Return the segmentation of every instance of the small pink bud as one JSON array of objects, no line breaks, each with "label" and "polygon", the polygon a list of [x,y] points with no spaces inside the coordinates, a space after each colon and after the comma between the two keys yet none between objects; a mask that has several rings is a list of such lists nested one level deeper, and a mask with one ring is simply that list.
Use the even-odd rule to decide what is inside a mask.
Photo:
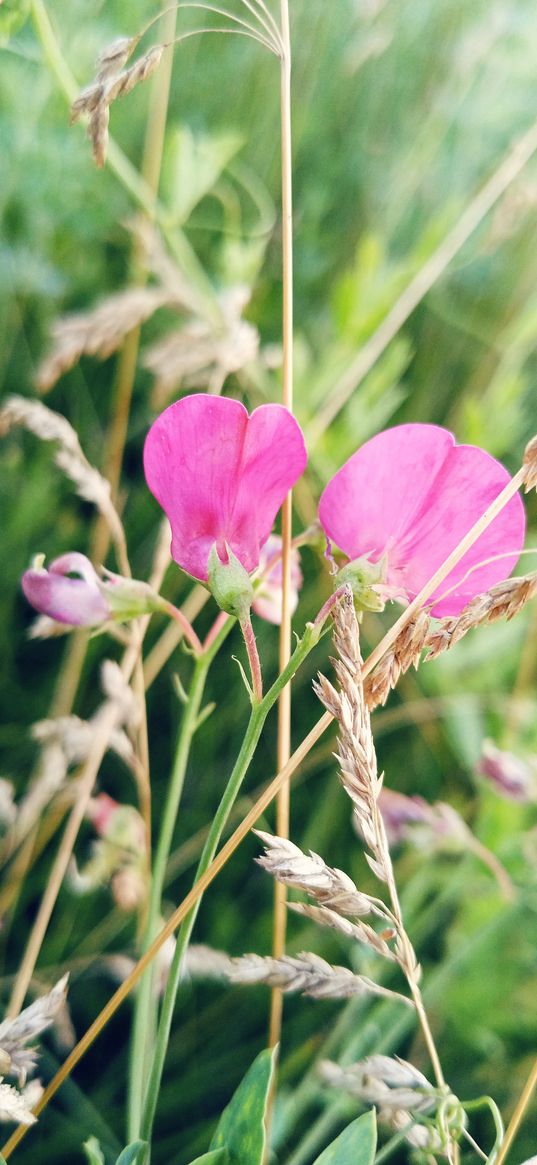
[{"label": "small pink bud", "polygon": [[41,555],[35,559],[33,565],[22,577],[22,588],[27,599],[37,611],[57,621],[74,626],[98,626],[110,618],[111,610],[106,598],[103,594],[100,581],[89,559],[80,553],[72,552],[55,559],[47,570],[43,565],[44,559]]},{"label": "small pink bud", "polygon": [[120,804],[106,793],[101,793],[90,800],[87,811],[87,816],[92,823],[97,833],[102,836],[108,831],[113,814],[120,808]]},{"label": "small pink bud", "polygon": [[[259,572],[261,576],[261,583],[255,589],[255,594],[252,610],[260,617],[271,623],[278,625],[281,623],[282,603],[282,538],[278,535],[271,535],[265,544],[261,551],[259,562]],[[294,613],[298,605],[299,595],[303,580],[298,550],[292,548],[290,559],[291,587],[290,596],[290,614]],[[270,567],[273,559],[275,564]]]}]

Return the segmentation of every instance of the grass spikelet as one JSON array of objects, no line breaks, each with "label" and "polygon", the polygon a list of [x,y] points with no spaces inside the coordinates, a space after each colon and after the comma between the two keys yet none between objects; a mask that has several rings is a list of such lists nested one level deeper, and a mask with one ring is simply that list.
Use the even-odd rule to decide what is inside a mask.
[{"label": "grass spikelet", "polygon": [[297,957],[285,956],[278,958],[249,954],[233,960],[233,968],[230,974],[231,982],[246,985],[264,984],[273,987],[277,987],[284,992],[299,992],[317,999],[338,999],[371,994],[410,1003],[405,997],[381,987],[366,977],[355,974],[345,967],[333,966],[319,956],[309,952],[302,952]]},{"label": "grass spikelet", "polygon": [[73,314],[60,318],[54,325],[52,334],[53,342],[52,348],[39,367],[35,378],[36,387],[42,392],[48,392],[61,376],[71,368],[85,354],[105,359],[118,349],[124,338],[131,330],[147,320],[161,307],[170,301],[166,291],[152,287],[134,287],[110,296],[89,312]]}]

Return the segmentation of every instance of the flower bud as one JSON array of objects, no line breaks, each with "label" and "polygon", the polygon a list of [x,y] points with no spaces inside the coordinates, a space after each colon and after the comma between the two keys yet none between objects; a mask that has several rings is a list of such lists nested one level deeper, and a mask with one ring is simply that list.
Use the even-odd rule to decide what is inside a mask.
[{"label": "flower bud", "polygon": [[208,562],[208,584],[212,594],[220,608],[240,620],[248,616],[254,597],[253,587],[247,571],[226,543],[225,548],[228,561],[222,561],[215,542],[212,547]]}]

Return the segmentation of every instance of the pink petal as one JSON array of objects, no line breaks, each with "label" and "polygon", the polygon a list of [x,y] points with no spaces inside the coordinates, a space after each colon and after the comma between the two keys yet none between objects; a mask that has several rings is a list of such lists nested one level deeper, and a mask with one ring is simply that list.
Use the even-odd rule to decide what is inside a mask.
[{"label": "pink petal", "polygon": [[[507,470],[486,452],[476,447],[463,445],[453,447],[431,486],[418,523],[401,542],[394,557],[394,565],[403,567],[402,578],[407,580],[407,591],[413,598],[511,479]],[[516,494],[436,590],[431,599],[439,599],[432,609],[433,616],[457,615],[473,597],[488,590],[491,586],[509,576],[516,564],[523,546],[525,533],[525,512],[521,496]]]},{"label": "pink petal", "polygon": [[366,443],[349,459],[327,485],[321,497],[319,508],[320,520],[327,535],[351,560],[366,555],[377,562],[389,544],[397,543],[416,520],[430,485],[454,444],[454,438],[447,430],[433,425],[406,424],[381,432]]},{"label": "pink petal", "polygon": [[[75,552],[65,555],[53,561],[48,569],[29,569],[22,577],[22,588],[27,599],[36,610],[60,622],[75,626],[96,626],[106,621],[110,614],[110,608],[99,588],[97,576],[89,560],[80,554]],[[68,573],[77,571],[83,578],[69,578]]]},{"label": "pink petal", "polygon": [[301,430],[294,418],[283,406],[272,404],[260,406],[250,417],[241,402],[197,393],[174,403],[159,416],[148,433],[144,450],[144,466],[148,485],[168,516],[172,529],[172,556],[184,570],[203,581],[207,580],[207,559],[214,542],[223,555],[226,541],[249,573],[258,566],[260,548],[269,536],[276,514],[289,490],[305,468],[306,452]]},{"label": "pink petal", "polygon": [[[388,561],[387,584],[402,587],[411,600],[510,480],[507,471],[490,455],[474,446],[456,446],[451,432],[434,425],[408,424],[380,433],[356,452],[328,484],[320,500],[319,515],[326,533],[350,559],[368,555],[374,563],[386,552]],[[437,616],[458,614],[467,601],[509,575],[517,560],[524,541],[525,517],[521,497],[515,496],[436,591],[439,600],[431,612]],[[478,567],[465,579],[470,568],[495,555],[497,561]],[[454,586],[453,592],[444,599],[440,597]],[[504,559],[496,556],[509,552]]]},{"label": "pink petal", "polygon": [[[252,609],[258,616],[271,623],[277,625],[281,624],[282,610],[282,538],[278,535],[271,535],[262,550],[259,563],[259,569],[263,576],[261,584],[255,593],[255,598]],[[290,601],[290,613],[293,615],[298,605],[299,595],[303,580],[298,551],[292,547],[290,565],[291,584]],[[274,565],[270,568],[271,560],[275,560]]]}]

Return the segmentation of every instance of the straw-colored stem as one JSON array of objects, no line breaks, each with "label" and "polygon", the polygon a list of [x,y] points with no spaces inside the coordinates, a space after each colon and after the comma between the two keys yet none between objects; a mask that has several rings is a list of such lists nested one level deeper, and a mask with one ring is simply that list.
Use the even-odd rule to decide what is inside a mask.
[{"label": "straw-colored stem", "polygon": [[[291,44],[288,0],[281,0],[280,11],[282,48],[280,78],[281,132],[281,202],[282,224],[282,319],[283,364],[282,404],[293,412],[293,237],[291,95]],[[291,649],[291,550],[292,528],[292,494],[288,493],[282,509],[282,613],[279,641],[279,666],[281,673],[289,660]],[[280,696],[278,706],[277,766],[280,770],[287,764],[291,751],[291,688],[284,688]],[[287,912],[286,907],[287,890],[284,884],[275,882],[274,893],[273,932],[272,951],[275,958],[281,957],[285,950]],[[289,837],[290,797],[290,782],[285,782],[278,795],[276,810],[276,830],[280,837]],[[269,1045],[273,1047],[280,1042],[283,1002],[282,992],[274,988],[271,993],[271,1004],[269,1026]]]},{"label": "straw-colored stem", "polygon": [[498,1155],[494,1157],[492,1165],[503,1165],[505,1160],[517,1134],[533,1094],[537,1085],[537,1059],[536,1059],[516,1106],[506,1131],[504,1139],[499,1151]]}]

